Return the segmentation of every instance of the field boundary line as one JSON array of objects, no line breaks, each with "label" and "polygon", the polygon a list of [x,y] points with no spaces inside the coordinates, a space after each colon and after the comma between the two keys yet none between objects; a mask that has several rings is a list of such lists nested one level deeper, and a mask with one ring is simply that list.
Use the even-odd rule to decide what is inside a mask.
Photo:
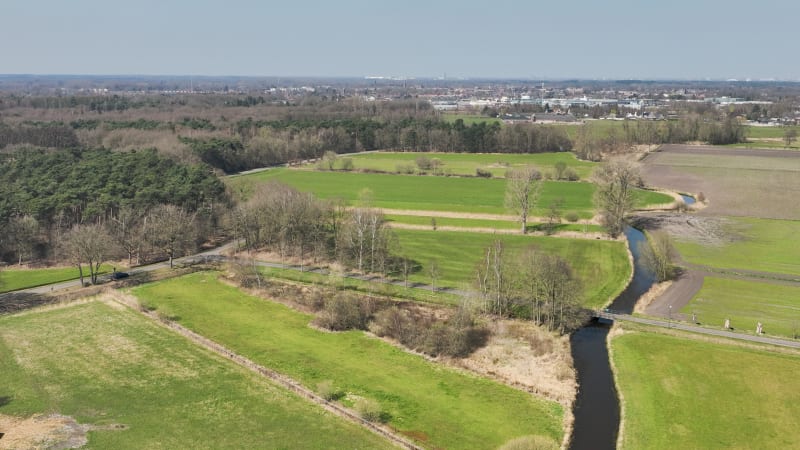
[{"label": "field boundary line", "polygon": [[423,450],[423,448],[396,434],[390,428],[367,421],[348,409],[335,403],[326,400],[293,379],[260,365],[245,357],[236,353],[222,345],[195,332],[173,321],[162,318],[155,312],[144,309],[135,297],[115,290],[110,293],[111,298],[115,301],[140,313],[151,320],[176,332],[187,338],[191,341],[241,366],[266,378],[304,398],[320,405],[326,410],[338,416],[358,424],[383,437],[403,448],[418,450]]}]

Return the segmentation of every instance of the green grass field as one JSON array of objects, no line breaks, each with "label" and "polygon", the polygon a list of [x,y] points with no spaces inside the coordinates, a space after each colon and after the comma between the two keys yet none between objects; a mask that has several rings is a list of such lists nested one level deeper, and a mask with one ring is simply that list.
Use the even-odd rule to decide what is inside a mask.
[{"label": "green grass field", "polygon": [[421,156],[440,159],[443,163],[441,170],[445,173],[450,173],[456,175],[475,175],[477,167],[489,171],[496,177],[504,177],[507,170],[528,165],[533,166],[544,173],[554,171],[554,167],[557,162],[562,162],[574,170],[583,179],[588,179],[597,164],[576,159],[573,153],[566,152],[558,153],[518,154],[491,154],[449,153],[376,152],[351,156],[355,169],[370,169],[391,172],[395,172],[399,165],[411,165],[415,167],[415,159]]},{"label": "green grass field", "polygon": [[[508,220],[471,219],[440,217],[400,215],[388,214],[385,218],[390,222],[401,224],[418,225],[432,228],[432,219],[434,219],[437,227],[483,228],[501,230],[519,230],[520,224],[516,222]],[[604,231],[602,226],[590,224],[572,223],[566,221],[562,219],[562,223],[554,225],[556,231],[595,232],[600,232]],[[529,222],[527,228],[530,231],[542,231],[544,223],[533,223]]]},{"label": "green grass field", "polygon": [[489,124],[494,123],[501,123],[502,125],[502,120],[498,118],[484,116],[471,114],[443,113],[441,116],[442,119],[447,122],[453,123],[460,119],[463,121],[466,126],[469,126],[476,123],[485,123]]},{"label": "green grass field", "polygon": [[[302,191],[311,192],[322,198],[341,198],[352,204],[358,200],[359,194],[365,187],[371,190],[374,206],[393,209],[444,211],[499,214],[509,213],[504,206],[506,180],[497,179],[375,174],[279,169],[275,169],[247,175],[230,177],[226,179],[235,191],[248,195],[255,183],[273,180],[283,182]],[[564,198],[563,211],[575,211],[584,218],[592,217],[594,209],[592,198],[596,186],[591,183],[546,181],[544,185],[538,203],[539,207],[533,210],[533,215],[544,215],[548,205],[558,198]],[[663,194],[649,191],[637,191],[637,205],[670,203],[672,198]]]},{"label": "green grass field", "polygon": [[683,258],[692,263],[727,269],[740,269],[800,276],[800,246],[792,245],[800,232],[800,221],[745,218],[729,218],[725,231],[732,236],[735,241],[719,246],[710,246],[692,242],[682,241],[677,237],[676,245]]},{"label": "green grass field", "polygon": [[343,420],[252,373],[208,352],[128,309],[92,302],[60,309],[0,318],[0,399],[0,414],[25,417],[38,413],[57,413],[71,416],[81,423],[102,426],[121,424],[127,429],[90,431],[88,448],[98,449],[241,448],[391,448],[390,444],[359,426]]},{"label": "green grass field", "polygon": [[787,128],[792,128],[800,134],[800,126],[787,127],[781,126],[745,126],[746,134],[746,138],[756,140],[763,138],[782,139]]},{"label": "green grass field", "polygon": [[[64,267],[60,268],[40,269],[8,269],[0,271],[0,293],[12,291],[77,279],[79,278],[79,273],[77,267]],[[111,265],[103,264],[100,269],[100,273],[110,273],[112,269]],[[84,276],[89,279],[88,268],[84,268]]]},{"label": "green grass field", "polygon": [[766,334],[793,337],[800,334],[800,288],[792,286],[753,281],[706,277],[701,289],[681,311],[688,316],[696,312],[698,321],[705,325],[722,327],[726,318],[731,320],[731,326],[740,331],[755,333],[757,322],[762,322]]},{"label": "green grass field", "polygon": [[378,295],[383,295],[391,297],[427,303],[442,304],[454,306],[459,304],[461,300],[460,296],[439,291],[434,293],[428,290],[385,283],[371,282],[350,278],[326,275],[308,272],[301,272],[296,270],[262,267],[261,271],[265,276],[279,279],[319,285],[334,284],[339,288]]},{"label": "green grass field", "polygon": [[624,398],[624,430],[621,448],[629,449],[772,448],[777,449],[800,448],[800,436],[797,432],[797,419],[800,415],[800,383],[796,374],[800,371],[800,356],[774,353],[721,344],[702,342],[690,339],[647,332],[630,332],[614,338],[611,342],[618,386]]},{"label": "green grass field", "polygon": [[411,276],[411,280],[430,284],[430,280],[427,268],[432,260],[438,261],[441,273],[440,285],[467,289],[471,287],[476,266],[483,256],[484,250],[496,239],[501,239],[511,251],[522,249],[533,244],[544,251],[557,253],[568,261],[584,283],[584,303],[587,307],[596,308],[603,305],[624,288],[629,276],[631,268],[623,243],[615,241],[607,241],[498,234],[438,231],[405,230],[399,229],[396,232],[403,253],[408,255],[421,265],[420,270]]},{"label": "green grass field", "polygon": [[332,380],[335,387],[347,393],[376,400],[388,416],[388,424],[399,431],[413,437],[429,448],[494,448],[515,437],[526,435],[544,435],[560,443],[563,434],[561,422],[563,411],[559,404],[542,400],[523,392],[492,381],[441,366],[357,331],[330,333],[308,327],[311,316],[292,310],[285,306],[246,295],[237,289],[217,281],[217,274],[205,272],[142,286],[133,291],[144,303],[172,316],[177,316],[183,325],[265,366],[287,375],[310,387],[324,380]]}]

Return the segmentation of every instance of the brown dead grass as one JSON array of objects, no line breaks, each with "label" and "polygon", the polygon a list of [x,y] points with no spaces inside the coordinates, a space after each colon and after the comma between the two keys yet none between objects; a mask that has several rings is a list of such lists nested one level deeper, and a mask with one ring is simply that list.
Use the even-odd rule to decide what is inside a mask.
[{"label": "brown dead grass", "polygon": [[492,333],[487,345],[466,358],[456,361],[457,364],[472,371],[497,379],[511,385],[559,402],[569,408],[575,397],[577,387],[568,336],[558,336],[531,323],[514,320],[495,320],[487,324]]},{"label": "brown dead grass", "polygon": [[54,414],[48,415],[37,415],[27,418],[19,418],[0,414],[0,432],[5,433],[0,442],[0,449],[66,449],[83,447],[87,442],[86,433],[91,427],[79,424],[71,417]]}]

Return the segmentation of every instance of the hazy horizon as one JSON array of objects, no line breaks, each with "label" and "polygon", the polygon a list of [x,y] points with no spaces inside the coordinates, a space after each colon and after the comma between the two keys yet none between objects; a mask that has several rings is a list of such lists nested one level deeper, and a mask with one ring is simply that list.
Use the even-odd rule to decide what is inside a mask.
[{"label": "hazy horizon", "polygon": [[581,79],[590,80],[800,80],[800,63],[785,52],[796,37],[794,20],[800,16],[800,4],[786,1],[767,0],[757,5],[736,1],[676,2],[652,4],[631,0],[612,0],[600,3],[581,1],[566,4],[540,3],[444,1],[436,2],[408,1],[402,4],[383,4],[361,0],[343,0],[336,3],[304,1],[270,5],[252,0],[232,0],[220,5],[205,1],[176,0],[166,4],[153,0],[115,4],[98,0],[74,2],[13,0],[4,7],[4,25],[0,30],[0,39],[11,44],[0,61],[0,73],[43,75],[269,77],[324,78],[360,78],[372,76],[417,78],[547,80]]}]

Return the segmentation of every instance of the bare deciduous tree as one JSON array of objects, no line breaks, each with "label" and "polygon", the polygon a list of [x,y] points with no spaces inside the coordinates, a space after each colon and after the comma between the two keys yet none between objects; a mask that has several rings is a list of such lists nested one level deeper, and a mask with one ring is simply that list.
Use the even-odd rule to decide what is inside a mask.
[{"label": "bare deciduous tree", "polygon": [[626,161],[618,159],[606,161],[595,173],[595,180],[597,187],[595,194],[595,204],[602,217],[603,223],[611,237],[616,237],[622,233],[625,223],[625,216],[633,209],[634,201],[634,188],[641,183],[641,178],[637,167]]},{"label": "bare deciduous tree", "polygon": [[505,198],[505,205],[517,215],[521,224],[521,231],[523,234],[527,233],[527,222],[530,211],[536,204],[541,187],[541,183],[542,177],[540,172],[534,168],[530,167],[511,170],[506,173],[507,182]]},{"label": "bare deciduous tree", "polygon": [[145,235],[152,246],[160,251],[169,258],[170,268],[175,264],[173,259],[195,249],[195,214],[173,205],[159,205],[148,214],[145,229]]},{"label": "bare deciduous tree", "polygon": [[647,233],[647,242],[640,242],[640,253],[646,266],[653,272],[659,282],[662,282],[671,279],[675,276],[676,272],[673,262],[677,254],[669,234],[664,231],[657,230]]},{"label": "bare deciduous tree", "polygon": [[87,225],[81,224],[75,226],[69,231],[63,235],[59,244],[62,254],[78,268],[81,284],[85,283],[82,264],[88,264],[91,282],[96,284],[99,269],[102,263],[116,253],[117,248],[112,238],[104,227],[95,224]]},{"label": "bare deciduous tree", "polygon": [[36,245],[39,232],[39,225],[35,218],[28,215],[16,216],[9,221],[7,228],[7,234],[9,243],[17,255],[18,259],[18,264],[22,266],[23,258],[31,256]]}]

